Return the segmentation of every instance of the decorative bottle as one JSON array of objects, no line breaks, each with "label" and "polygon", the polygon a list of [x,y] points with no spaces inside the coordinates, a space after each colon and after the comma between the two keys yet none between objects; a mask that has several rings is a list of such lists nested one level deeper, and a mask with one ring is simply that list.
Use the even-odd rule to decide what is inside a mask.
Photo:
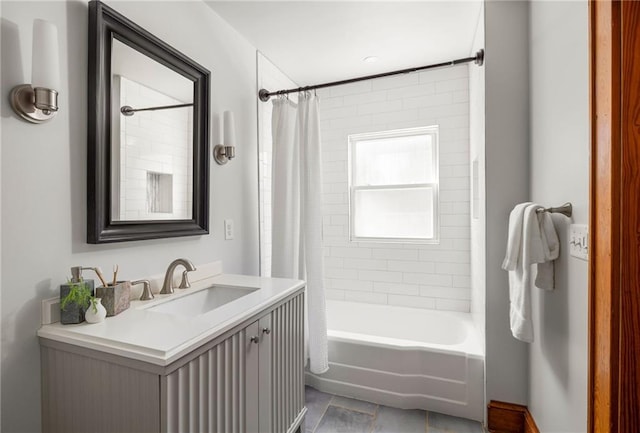
[{"label": "decorative bottle", "polygon": [[89,323],[98,323],[104,321],[107,314],[105,307],[101,303],[101,298],[92,298],[89,306],[85,312],[85,320]]}]

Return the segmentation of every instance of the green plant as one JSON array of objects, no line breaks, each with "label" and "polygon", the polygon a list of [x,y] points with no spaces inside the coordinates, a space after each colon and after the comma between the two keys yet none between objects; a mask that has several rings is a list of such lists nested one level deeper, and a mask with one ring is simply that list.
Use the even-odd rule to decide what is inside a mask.
[{"label": "green plant", "polygon": [[97,306],[97,298],[96,298],[93,296],[91,296],[90,299],[91,306],[93,311],[93,313],[97,314],[98,313]]},{"label": "green plant", "polygon": [[88,307],[91,301],[92,296],[91,291],[86,283],[82,281],[78,282],[74,282],[68,281],[70,289],[67,295],[62,299],[61,304],[61,309],[66,311],[66,307],[70,304],[74,304],[74,303],[84,309]]}]

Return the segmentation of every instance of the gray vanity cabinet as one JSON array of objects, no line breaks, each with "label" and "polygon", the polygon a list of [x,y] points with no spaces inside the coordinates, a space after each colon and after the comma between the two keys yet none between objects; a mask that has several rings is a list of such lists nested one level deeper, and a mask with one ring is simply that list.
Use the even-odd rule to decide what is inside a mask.
[{"label": "gray vanity cabinet", "polygon": [[[50,432],[152,432],[273,433],[293,432],[299,427],[306,411],[304,404],[304,292],[300,291],[285,300],[197,349],[166,367],[159,367],[106,354],[95,359],[96,351],[91,351],[90,358],[73,346],[42,340],[43,391],[43,432]],[[58,377],[64,367],[59,360],[51,360],[61,356],[73,366],[77,377],[87,380],[73,384]],[[70,395],[80,383],[97,388],[96,395]],[[88,410],[93,414],[84,418],[73,415]],[[55,405],[44,405],[54,399]]]},{"label": "gray vanity cabinet", "polygon": [[163,430],[167,432],[223,432],[227,433],[254,432],[286,432],[297,425],[296,420],[303,415],[304,401],[303,352],[304,336],[303,323],[304,297],[299,295],[256,320],[238,332],[202,352],[179,361],[175,369],[161,379],[161,405],[165,412]]}]

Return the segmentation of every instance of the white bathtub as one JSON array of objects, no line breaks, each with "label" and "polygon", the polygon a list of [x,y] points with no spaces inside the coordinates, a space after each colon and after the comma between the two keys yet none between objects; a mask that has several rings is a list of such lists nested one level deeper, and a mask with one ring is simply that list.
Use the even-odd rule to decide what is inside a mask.
[{"label": "white bathtub", "polygon": [[327,304],[330,370],[325,374],[317,375],[307,372],[306,383],[322,391],[406,409],[423,409],[482,421],[484,411],[484,354],[480,335],[473,325],[470,314],[328,300]]}]

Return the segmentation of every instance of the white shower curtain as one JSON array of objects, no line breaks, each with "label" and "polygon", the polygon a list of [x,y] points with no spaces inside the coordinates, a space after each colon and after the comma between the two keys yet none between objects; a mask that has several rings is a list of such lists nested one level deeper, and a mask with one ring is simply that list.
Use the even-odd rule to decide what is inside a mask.
[{"label": "white shower curtain", "polygon": [[328,370],[326,315],[322,244],[322,222],[321,201],[322,189],[320,123],[317,97],[308,92],[300,95],[297,106],[287,99],[278,98],[273,101],[272,127],[273,149],[272,184],[272,277],[305,279],[307,283],[307,354],[311,372],[320,374]]}]

